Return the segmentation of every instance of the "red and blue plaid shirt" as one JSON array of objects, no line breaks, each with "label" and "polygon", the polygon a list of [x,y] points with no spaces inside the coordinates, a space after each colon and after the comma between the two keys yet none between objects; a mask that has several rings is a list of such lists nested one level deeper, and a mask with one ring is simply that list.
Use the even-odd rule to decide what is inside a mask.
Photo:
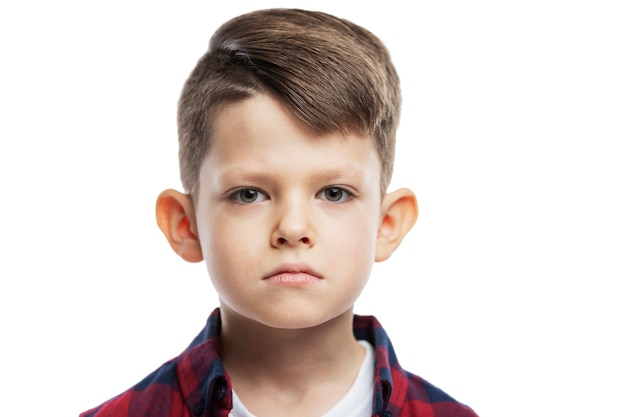
[{"label": "red and blue plaid shirt", "polygon": [[[167,362],[132,388],[97,407],[83,413],[79,417],[228,417],[233,405],[231,385],[220,356],[220,316],[218,308],[210,316],[204,329],[181,355]],[[354,332],[357,339],[368,341],[375,349],[375,379],[373,397],[373,416],[388,417],[478,417],[469,407],[458,402],[438,388],[419,377],[403,370],[399,365],[390,341],[382,326],[373,316],[354,316]]]}]

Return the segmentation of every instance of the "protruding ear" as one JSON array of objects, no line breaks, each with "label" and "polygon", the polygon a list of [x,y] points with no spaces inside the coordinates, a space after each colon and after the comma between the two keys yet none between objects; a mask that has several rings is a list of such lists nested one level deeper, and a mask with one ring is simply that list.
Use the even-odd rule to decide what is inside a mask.
[{"label": "protruding ear", "polygon": [[383,197],[381,209],[381,218],[377,238],[376,254],[375,261],[380,262],[386,260],[390,257],[400,244],[404,237],[416,222],[418,214],[418,209],[417,200],[413,192],[405,188],[403,188],[388,194]]},{"label": "protruding ear", "polygon": [[156,219],[159,227],[167,239],[170,245],[175,252],[185,260],[189,262],[199,262],[203,260],[202,252],[198,238],[195,222],[193,203],[189,195],[173,190],[169,189],[164,191],[158,196],[156,204]]}]

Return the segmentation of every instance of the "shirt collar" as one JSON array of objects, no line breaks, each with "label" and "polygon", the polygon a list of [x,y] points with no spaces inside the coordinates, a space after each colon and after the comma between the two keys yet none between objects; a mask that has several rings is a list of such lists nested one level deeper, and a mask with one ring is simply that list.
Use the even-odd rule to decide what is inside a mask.
[{"label": "shirt collar", "polygon": [[375,415],[382,415],[388,406],[393,388],[392,375],[392,366],[397,369],[398,363],[394,350],[389,338],[382,326],[374,316],[363,316],[355,315],[353,328],[355,336],[358,340],[366,340],[375,348],[375,371],[373,409]]},{"label": "shirt collar", "polygon": [[[206,326],[179,357],[179,365],[177,369],[179,383],[187,406],[193,416],[209,415],[214,416],[227,416],[232,407],[232,388],[229,377],[225,371],[221,358],[221,345],[219,337],[221,325],[219,309],[215,309],[208,318]],[[386,333],[376,318],[372,316],[364,316],[354,315],[354,335],[359,340],[366,340],[375,348],[375,373],[373,405],[373,410],[376,415],[381,415],[388,406],[393,387],[392,380],[392,366],[398,366],[394,350]]]}]

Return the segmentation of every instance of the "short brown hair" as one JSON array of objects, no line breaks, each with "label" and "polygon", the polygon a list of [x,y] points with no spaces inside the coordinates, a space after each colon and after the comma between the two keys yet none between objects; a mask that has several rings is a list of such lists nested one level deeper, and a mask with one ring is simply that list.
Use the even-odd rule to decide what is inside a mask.
[{"label": "short brown hair", "polygon": [[340,132],[354,132],[373,137],[381,162],[381,189],[384,194],[391,179],[395,149],[395,136],[399,120],[401,99],[398,76],[386,48],[380,39],[365,29],[349,21],[320,12],[295,9],[266,9],[245,14],[227,21],[211,37],[208,50],[200,59],[185,83],[179,102],[178,113],[179,159],[182,184],[187,193],[196,193],[200,166],[210,146],[215,115],[222,106],[239,101],[256,94],[271,93],[281,101],[290,112],[319,136]]}]

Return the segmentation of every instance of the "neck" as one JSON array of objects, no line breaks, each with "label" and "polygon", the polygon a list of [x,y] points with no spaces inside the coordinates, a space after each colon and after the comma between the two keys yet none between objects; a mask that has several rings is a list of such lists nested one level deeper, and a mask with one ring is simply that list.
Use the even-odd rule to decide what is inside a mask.
[{"label": "neck", "polygon": [[314,327],[303,329],[279,329],[269,327],[244,317],[222,306],[221,310],[222,324],[221,336],[223,362],[237,392],[245,391],[246,387],[256,386],[271,387],[278,390],[304,393],[312,387],[323,385],[330,381],[335,381],[349,386],[359,369],[364,356],[364,351],[353,335],[353,314],[352,309],[329,321]]}]

